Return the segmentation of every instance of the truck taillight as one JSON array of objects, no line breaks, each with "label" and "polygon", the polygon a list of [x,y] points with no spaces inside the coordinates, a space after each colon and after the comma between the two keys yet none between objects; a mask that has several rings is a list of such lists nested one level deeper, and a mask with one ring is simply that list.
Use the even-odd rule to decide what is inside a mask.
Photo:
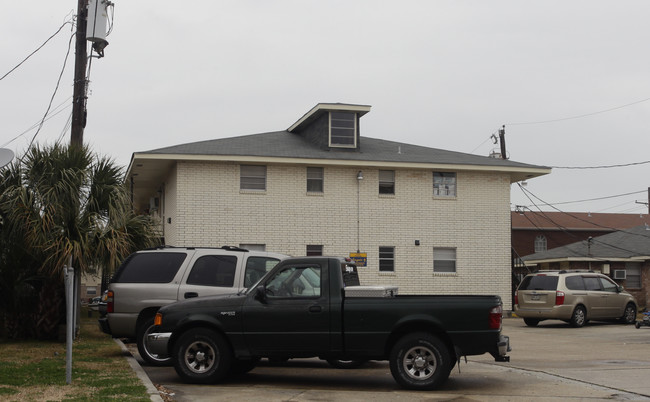
[{"label": "truck taillight", "polygon": [[107,293],[106,303],[107,305],[107,313],[113,313],[114,311],[114,295],[113,291],[109,290]]},{"label": "truck taillight", "polygon": [[515,291],[514,296],[514,304],[516,305],[520,304],[518,302],[518,291]]},{"label": "truck taillight", "polygon": [[489,328],[492,329],[499,329],[501,328],[502,318],[502,314],[503,310],[501,305],[494,307],[490,310],[489,317]]},{"label": "truck taillight", "polygon": [[154,320],[154,324],[155,326],[159,326],[162,325],[162,314],[158,312],[155,316]]},{"label": "truck taillight", "polygon": [[556,291],[556,294],[555,305],[563,305],[564,303],[565,297],[565,293],[561,291]]}]

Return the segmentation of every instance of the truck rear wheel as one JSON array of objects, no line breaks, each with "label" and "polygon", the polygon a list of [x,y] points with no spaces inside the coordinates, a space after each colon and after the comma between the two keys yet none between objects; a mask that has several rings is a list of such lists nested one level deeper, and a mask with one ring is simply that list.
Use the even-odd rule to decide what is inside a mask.
[{"label": "truck rear wheel", "polygon": [[449,351],[444,343],[439,338],[424,332],[405,335],[392,348],[389,361],[391,373],[398,384],[407,389],[420,390],[429,390],[437,388],[448,378],[453,364]]},{"label": "truck rear wheel", "polygon": [[139,354],[145,362],[152,366],[167,366],[171,365],[171,358],[169,357],[162,358],[155,354],[151,353],[148,348],[147,337],[151,332],[154,326],[153,322],[155,317],[148,317],[138,326],[136,336],[136,342]]},{"label": "truck rear wheel", "polygon": [[173,346],[174,366],[177,373],[184,381],[192,383],[200,383],[204,384],[217,382],[223,379],[229,372],[233,359],[232,352],[229,345],[222,335],[212,330],[205,328],[192,328],[182,334]]}]

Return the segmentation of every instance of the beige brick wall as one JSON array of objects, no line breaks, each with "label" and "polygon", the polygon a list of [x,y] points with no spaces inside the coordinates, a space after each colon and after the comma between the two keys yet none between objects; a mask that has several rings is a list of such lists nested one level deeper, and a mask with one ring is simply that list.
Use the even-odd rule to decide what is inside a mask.
[{"label": "beige brick wall", "polygon": [[[166,215],[173,217],[171,226],[165,223],[167,244],[179,246],[217,246],[247,243],[266,244],[266,250],[298,256],[304,255],[307,244],[322,244],[325,255],[346,256],[357,250],[357,241],[361,252],[368,253],[368,266],[360,268],[361,281],[366,284],[398,285],[402,294],[497,294],[501,296],[506,310],[511,310],[510,283],[510,183],[508,174],[481,172],[457,172],[457,196],[454,200],[433,197],[431,170],[395,170],[396,195],[388,196],[378,194],[378,168],[324,166],[324,193],[308,194],[306,190],[306,165],[267,165],[267,190],[263,192],[239,191],[239,163],[178,162],[176,175],[166,186],[166,198],[176,198],[166,201]],[[433,247],[453,247],[457,249],[456,274],[433,274]],[[395,273],[378,273],[378,246],[395,246]],[[357,237],[357,189],[359,193],[359,241]],[[358,183],[356,177],[359,170],[363,171],[364,179]]]}]

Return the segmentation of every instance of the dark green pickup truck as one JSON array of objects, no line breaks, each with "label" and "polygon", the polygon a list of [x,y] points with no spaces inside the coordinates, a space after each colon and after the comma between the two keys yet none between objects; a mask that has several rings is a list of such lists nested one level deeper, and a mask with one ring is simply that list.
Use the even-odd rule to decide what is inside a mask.
[{"label": "dark green pickup truck", "polygon": [[363,360],[389,360],[392,375],[401,386],[411,389],[434,389],[447,379],[457,360],[464,356],[489,353],[498,361],[508,361],[509,338],[501,334],[502,305],[499,296],[435,295],[431,296],[394,295],[392,290],[375,296],[371,294],[383,288],[359,286],[357,267],[347,259],[326,257],[301,257],[285,259],[246,292],[231,295],[202,297],[185,300],[162,307],[157,314],[154,327],[148,340],[153,353],[171,356],[176,372],[185,382],[214,383],[232,374],[250,371],[260,358],[280,358],[317,357],[328,360],[358,361]]}]

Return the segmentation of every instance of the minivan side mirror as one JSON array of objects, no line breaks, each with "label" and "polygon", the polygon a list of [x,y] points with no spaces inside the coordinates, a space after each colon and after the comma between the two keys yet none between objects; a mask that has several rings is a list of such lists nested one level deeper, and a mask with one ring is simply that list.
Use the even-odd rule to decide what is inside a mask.
[{"label": "minivan side mirror", "polygon": [[618,285],[617,288],[617,293],[620,293],[624,291],[624,287],[622,285]]}]

